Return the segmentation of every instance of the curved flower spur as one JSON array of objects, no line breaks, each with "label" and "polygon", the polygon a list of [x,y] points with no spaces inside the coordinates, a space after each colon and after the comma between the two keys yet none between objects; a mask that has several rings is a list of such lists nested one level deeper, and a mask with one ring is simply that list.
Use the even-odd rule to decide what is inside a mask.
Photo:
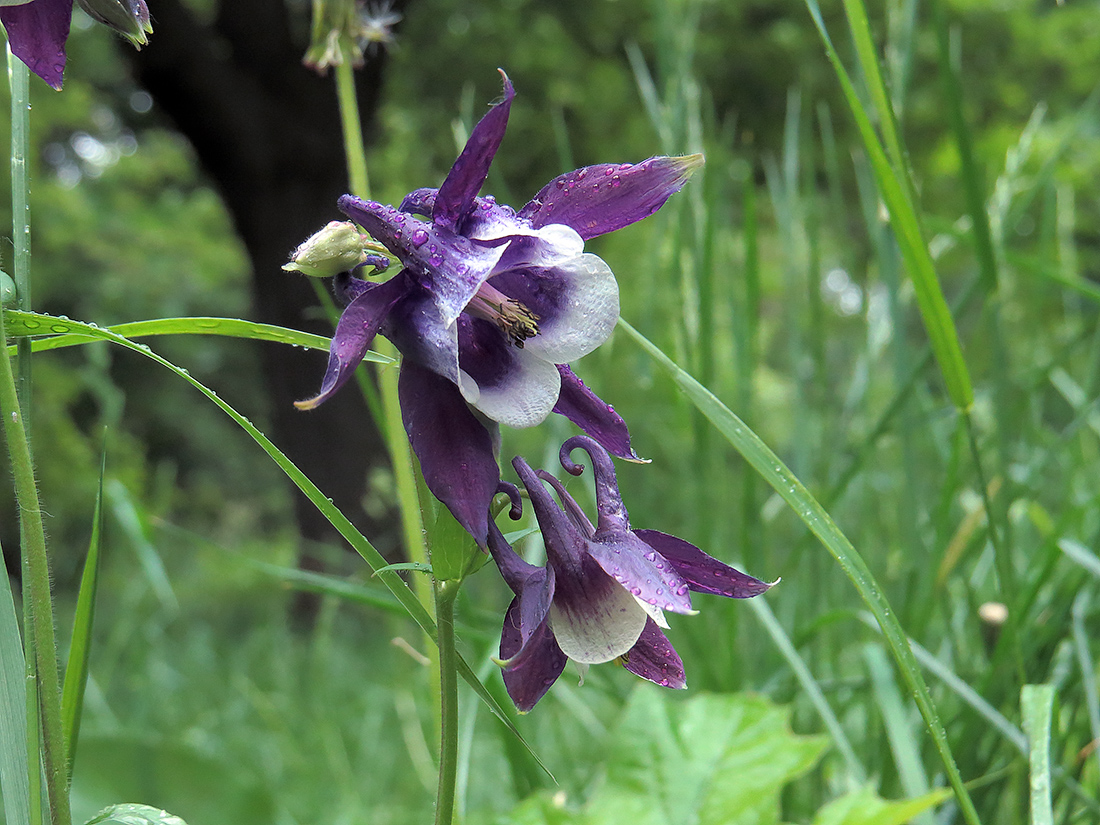
[{"label": "curved flower spur", "polygon": [[[546,547],[547,565],[541,568],[525,562],[509,545],[494,522],[489,525],[489,548],[507,584],[516,595],[506,612],[499,651],[507,691],[519,710],[528,712],[550,688],[570,658],[583,666],[617,660],[638,676],[669,688],[686,688],[683,663],[660,628],[666,626],[664,611],[693,615],[690,591],[743,599],[761,594],[772,586],[720,562],[679,538],[654,530],[633,530],[620,495],[610,455],[594,439],[577,435],[565,441],[558,456],[566,471],[577,476],[585,469],[570,458],[571,451],[580,447],[592,457],[598,516],[595,528],[558,480],[545,471],[535,471],[519,456],[512,463],[529,495]],[[518,520],[522,510],[519,492],[509,484],[500,486],[512,499],[511,517]],[[562,505],[556,505],[542,481],[551,484]]]},{"label": "curved flower spur", "polygon": [[319,395],[296,404],[304,410],[320,405],[349,379],[379,331],[392,340],[404,356],[398,385],[404,424],[430,490],[483,547],[487,541],[489,504],[500,480],[493,445],[498,424],[527,428],[542,422],[551,411],[564,415],[616,456],[636,459],[625,422],[575,376],[566,364],[594,350],[610,336],[619,316],[618,286],[605,261],[583,250],[587,239],[622,228],[656,212],[703,162],[701,154],[681,158],[655,157],[638,164],[607,164],[577,169],[550,182],[519,212],[478,195],[503,136],[515,90],[503,71],[504,95],[477,124],[440,188],[411,191],[398,208],[345,195],[338,206],[402,263],[400,273],[384,283],[369,283],[347,274],[337,277],[337,296],[346,303],[331,344],[329,362]]}]

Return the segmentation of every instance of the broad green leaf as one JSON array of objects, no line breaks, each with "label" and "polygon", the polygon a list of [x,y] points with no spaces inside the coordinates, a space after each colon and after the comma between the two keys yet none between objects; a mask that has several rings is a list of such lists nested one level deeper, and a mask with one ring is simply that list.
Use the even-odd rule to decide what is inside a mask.
[{"label": "broad green leaf", "polygon": [[92,528],[88,551],[81,580],[74,617],[71,641],[62,694],[62,722],[67,749],[68,775],[71,783],[74,758],[76,752],[89,666],[89,657],[99,576],[100,540],[102,533],[103,478],[105,473],[106,451],[105,446],[101,459],[100,474],[92,521]]},{"label": "broad green leaf", "polygon": [[813,767],[829,744],[825,736],[799,737],[789,730],[790,709],[750,694],[700,694],[684,699],[645,684],[637,686],[607,744],[606,777],[587,802],[579,807],[557,795],[539,794],[522,802],[504,821],[526,825],[778,825],[780,810],[780,793],[787,784]]},{"label": "broad green leaf", "polygon": [[951,790],[945,788],[936,790],[912,799],[896,801],[890,801],[880,798],[871,787],[865,787],[832,801],[819,810],[811,825],[905,825],[920,814],[949,799],[952,795]]},{"label": "broad green leaf", "polygon": [[166,811],[145,805],[135,804],[118,804],[105,809],[88,821],[85,825],[110,825],[114,823],[121,825],[186,825],[184,820]]}]

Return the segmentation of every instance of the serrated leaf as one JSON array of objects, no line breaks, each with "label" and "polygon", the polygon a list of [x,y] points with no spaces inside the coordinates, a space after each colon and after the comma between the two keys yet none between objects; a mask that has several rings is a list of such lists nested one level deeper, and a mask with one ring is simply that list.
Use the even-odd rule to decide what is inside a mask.
[{"label": "serrated leaf", "polygon": [[813,825],[904,825],[923,812],[943,802],[953,795],[950,789],[942,788],[909,800],[891,801],[885,800],[878,796],[871,787],[865,787],[832,801],[819,810],[813,821]]},{"label": "serrated leaf", "polygon": [[150,806],[138,804],[118,804],[105,809],[88,821],[85,825],[100,825],[100,823],[118,823],[118,825],[187,825],[182,819],[165,811]]},{"label": "serrated leaf", "polygon": [[633,693],[607,745],[606,778],[585,805],[573,809],[560,795],[538,794],[522,802],[504,819],[511,825],[727,825],[779,825],[780,792],[792,780],[813,767],[828,745],[827,736],[795,736],[789,726],[790,709],[759,696],[744,694],[700,694],[684,700],[642,684]]}]

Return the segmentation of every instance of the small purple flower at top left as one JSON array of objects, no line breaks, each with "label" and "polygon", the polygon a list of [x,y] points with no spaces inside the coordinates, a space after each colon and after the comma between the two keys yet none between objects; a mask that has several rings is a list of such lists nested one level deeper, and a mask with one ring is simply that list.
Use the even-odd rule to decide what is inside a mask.
[{"label": "small purple flower at top left", "polygon": [[[73,8],[73,0],[31,0],[17,5],[0,6],[0,22],[4,26],[12,52],[51,87],[57,90],[61,90],[66,62],[65,46],[69,35]],[[80,7],[95,20],[108,26],[123,35],[137,48],[145,45],[152,30],[149,11],[144,0],[78,0]]]},{"label": "small purple flower at top left", "polygon": [[500,480],[494,446],[499,424],[520,428],[538,425],[553,411],[566,417],[615,455],[636,460],[624,421],[579,380],[567,364],[593,351],[609,337],[619,317],[619,286],[607,263],[584,249],[586,240],[630,225],[656,212],[703,163],[702,156],[654,157],[637,164],[604,164],[582,168],[555,178],[518,212],[479,193],[505,132],[515,90],[503,72],[504,96],[478,123],[440,187],[409,192],[398,208],[344,195],[338,207],[402,264],[399,273],[384,283],[372,283],[347,275],[336,279],[337,296],[347,305],[334,334],[320,393],[296,404],[306,410],[321,404],[349,380],[377,334],[386,335],[402,353],[399,390],[403,421],[429,489],[484,548],[487,538],[489,504]]}]

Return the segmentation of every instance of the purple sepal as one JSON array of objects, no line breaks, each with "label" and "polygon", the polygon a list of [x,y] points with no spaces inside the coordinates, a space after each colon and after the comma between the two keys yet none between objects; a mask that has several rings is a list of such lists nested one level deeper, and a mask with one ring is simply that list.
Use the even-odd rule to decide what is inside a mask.
[{"label": "purple sepal", "polygon": [[581,168],[560,176],[549,183],[519,212],[519,217],[528,220],[534,228],[556,223],[571,226],[585,240],[620,229],[645,218],[657,211],[669,197],[680,189],[691,175],[703,162],[702,154],[683,157],[654,157],[637,164],[603,164]]},{"label": "purple sepal", "polygon": [[567,418],[611,453],[619,457],[637,461],[641,460],[630,446],[630,435],[625,422],[612,407],[604,402],[577,377],[568,365],[556,365],[561,378],[561,390],[553,411]]},{"label": "purple sepal", "polygon": [[692,612],[688,583],[678,574],[673,565],[648,549],[644,542],[640,541],[629,533],[615,532],[602,537],[598,530],[596,538],[588,544],[588,553],[606,573],[636,598],[660,609],[684,614]]},{"label": "purple sepal", "polygon": [[670,642],[654,621],[650,618],[637,642],[623,658],[623,666],[631,672],[658,685],[674,689],[686,689],[686,679],[682,661]]},{"label": "purple sepal", "polygon": [[399,206],[399,211],[431,218],[434,203],[439,191],[437,188],[424,187],[415,190],[406,195]]},{"label": "purple sepal", "polygon": [[472,413],[454,383],[406,358],[400,370],[398,389],[403,422],[413,450],[418,457],[427,486],[434,496],[448,508],[458,521],[483,548],[487,542],[489,508],[499,482],[499,470],[494,454],[492,436],[481,421]]},{"label": "purple sepal", "polygon": [[0,7],[0,20],[6,30],[9,44],[13,53],[50,86],[56,90],[61,90],[66,59],[65,45],[70,29],[73,0],[33,0],[21,5]]},{"label": "purple sepal", "polygon": [[497,151],[505,133],[511,105],[515,93],[512,83],[504,72],[500,70],[504,86],[504,94],[501,102],[493,106],[474,128],[465,146],[440,187],[432,209],[434,223],[455,230],[462,219],[469,210],[486,179],[491,162]]},{"label": "purple sepal", "polygon": [[382,284],[370,285],[360,281],[353,283],[349,281],[343,285],[348,294],[357,293],[344,310],[340,318],[330,346],[329,360],[320,392],[312,398],[295,402],[295,406],[304,410],[313,409],[325,401],[349,380],[362,360],[391,309],[408,291],[409,285],[406,279],[400,275]]},{"label": "purple sepal", "polygon": [[768,591],[775,583],[767,583],[739,571],[711,557],[688,542],[656,530],[641,529],[634,531],[635,535],[669,562],[693,591],[740,599],[753,597]]},{"label": "purple sepal", "polygon": [[[567,658],[556,642],[548,621],[544,620],[534,630],[523,645],[523,655],[512,660],[503,670],[503,678],[508,694],[519,711],[528,713],[546,693],[564,670]],[[508,610],[503,624],[500,652],[502,659],[512,659],[521,649],[519,616],[521,597],[515,597]]]}]

